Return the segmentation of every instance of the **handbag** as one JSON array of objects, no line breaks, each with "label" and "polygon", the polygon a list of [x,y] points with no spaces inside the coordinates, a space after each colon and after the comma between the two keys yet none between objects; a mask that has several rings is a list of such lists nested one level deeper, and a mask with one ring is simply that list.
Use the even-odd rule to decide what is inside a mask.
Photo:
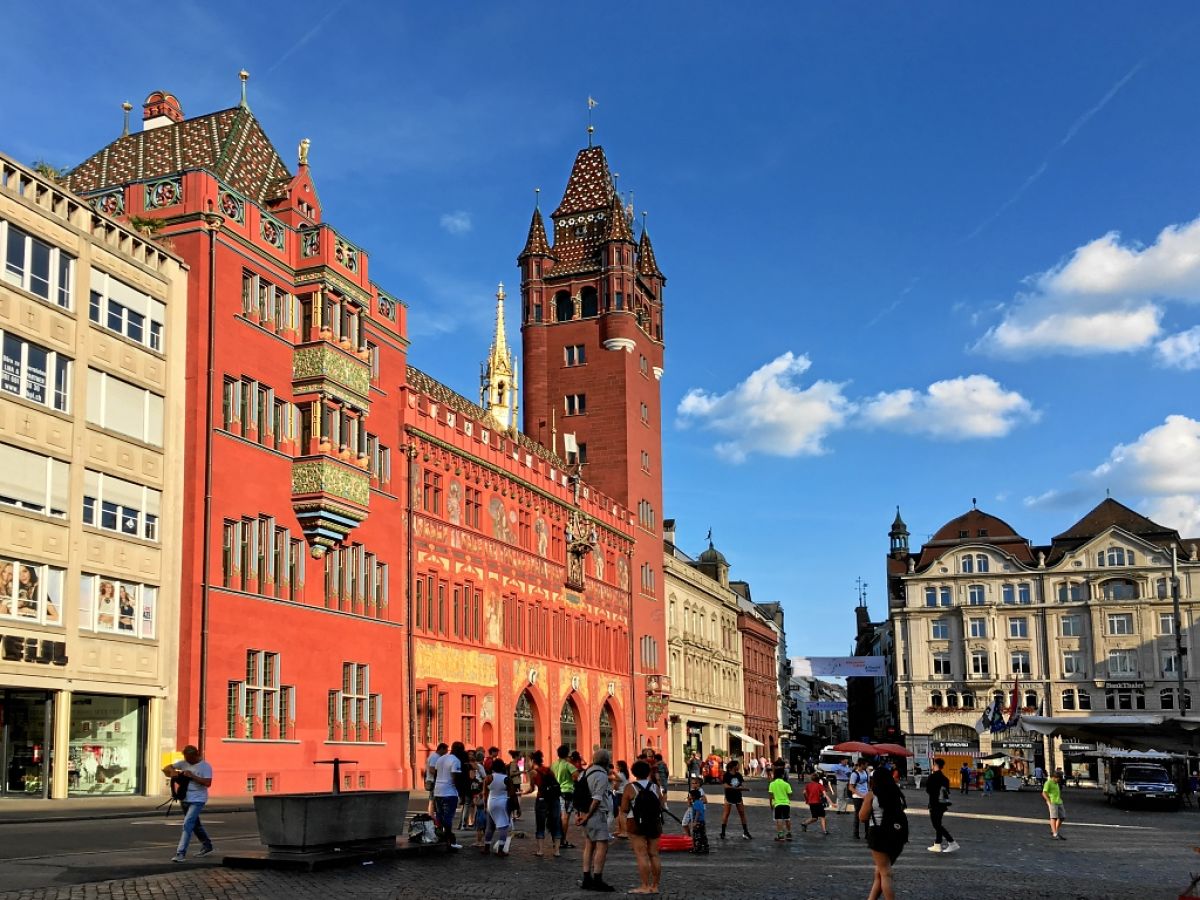
[{"label": "handbag", "polygon": [[938,800],[938,804],[945,807],[949,807],[952,805],[950,792],[948,786],[943,786],[939,789]]}]

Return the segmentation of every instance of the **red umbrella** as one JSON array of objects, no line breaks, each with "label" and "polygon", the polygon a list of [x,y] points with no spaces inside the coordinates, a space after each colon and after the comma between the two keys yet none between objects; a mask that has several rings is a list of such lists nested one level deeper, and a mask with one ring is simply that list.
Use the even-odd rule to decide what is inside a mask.
[{"label": "red umbrella", "polygon": [[874,745],[874,752],[881,754],[886,754],[895,756],[910,757],[914,755],[911,751],[901,745],[888,743],[882,743]]},{"label": "red umbrella", "polygon": [[878,752],[876,748],[870,744],[858,741],[849,741],[834,745],[833,750],[838,752],[849,753],[861,753],[874,755]]}]

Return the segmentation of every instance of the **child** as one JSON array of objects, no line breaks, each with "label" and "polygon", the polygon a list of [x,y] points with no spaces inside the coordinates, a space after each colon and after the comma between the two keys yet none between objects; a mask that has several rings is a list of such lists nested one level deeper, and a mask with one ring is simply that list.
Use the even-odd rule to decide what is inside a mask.
[{"label": "child", "polygon": [[769,784],[768,789],[770,796],[777,835],[775,841],[792,841],[790,814],[790,805],[792,793],[792,789],[786,777],[786,771],[782,768],[775,768],[773,775],[773,779]]},{"label": "child", "polygon": [[810,818],[800,824],[803,831],[807,831],[809,825],[819,822],[823,833],[827,838],[829,834],[825,812],[826,806],[834,805],[834,801],[827,787],[821,782],[819,773],[814,771],[810,776],[810,780],[805,786],[805,801],[809,805],[810,813]]},{"label": "child", "polygon": [[693,805],[692,792],[699,792],[702,804],[706,804],[706,798],[703,791],[702,784],[702,778],[697,775],[689,777],[688,798],[688,803],[681,822],[682,827],[685,834],[692,836],[692,824],[695,820],[695,816]]},{"label": "child", "polygon": [[[697,786],[693,786],[689,793],[690,832],[693,842],[692,853],[705,854],[709,853],[709,846],[706,828],[706,799],[702,790]],[[692,779],[693,784],[701,779]]]}]

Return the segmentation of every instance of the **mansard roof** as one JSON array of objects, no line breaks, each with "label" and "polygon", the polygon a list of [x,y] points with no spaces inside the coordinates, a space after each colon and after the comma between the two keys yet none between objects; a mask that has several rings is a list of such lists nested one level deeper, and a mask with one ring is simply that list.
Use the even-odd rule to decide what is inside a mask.
[{"label": "mansard roof", "polygon": [[1033,557],[1030,542],[1000,518],[975,508],[967,512],[949,521],[936,532],[931,540],[923,545],[916,566],[920,569],[930,564],[950,547],[970,544],[981,544],[990,545],[1024,563],[1033,563]]},{"label": "mansard roof", "polygon": [[1183,545],[1178,531],[1156,523],[1145,516],[1109,497],[1095,507],[1069,528],[1052,539],[1047,559],[1052,564],[1069,552],[1076,549],[1111,528],[1116,527],[1147,542],[1164,548],[1173,545]]},{"label": "mansard roof", "polygon": [[122,136],[74,168],[66,177],[66,187],[78,193],[87,193],[114,186],[151,179],[191,169],[204,169],[253,202],[261,203],[285,197],[292,175],[249,108],[240,106]]}]

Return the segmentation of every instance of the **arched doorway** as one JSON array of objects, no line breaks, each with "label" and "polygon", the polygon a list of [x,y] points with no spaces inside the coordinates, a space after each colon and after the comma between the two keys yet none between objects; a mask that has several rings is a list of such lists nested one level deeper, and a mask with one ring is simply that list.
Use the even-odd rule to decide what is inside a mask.
[{"label": "arched doorway", "polygon": [[563,704],[560,714],[560,742],[572,749],[578,749],[578,713],[569,697]]},{"label": "arched doorway", "polygon": [[598,732],[599,738],[599,746],[611,752],[614,750],[614,735],[613,716],[609,705],[606,702],[600,711]]},{"label": "arched doorway", "polygon": [[514,713],[514,748],[528,753],[537,748],[536,718],[533,702],[528,691],[524,691],[520,696],[517,701]]},{"label": "arched doorway", "polygon": [[930,757],[935,758],[942,757],[945,761],[945,772],[952,786],[960,787],[962,770],[965,765],[969,772],[975,772],[979,751],[979,734],[973,727],[959,723],[949,723],[935,727],[930,734]]}]

